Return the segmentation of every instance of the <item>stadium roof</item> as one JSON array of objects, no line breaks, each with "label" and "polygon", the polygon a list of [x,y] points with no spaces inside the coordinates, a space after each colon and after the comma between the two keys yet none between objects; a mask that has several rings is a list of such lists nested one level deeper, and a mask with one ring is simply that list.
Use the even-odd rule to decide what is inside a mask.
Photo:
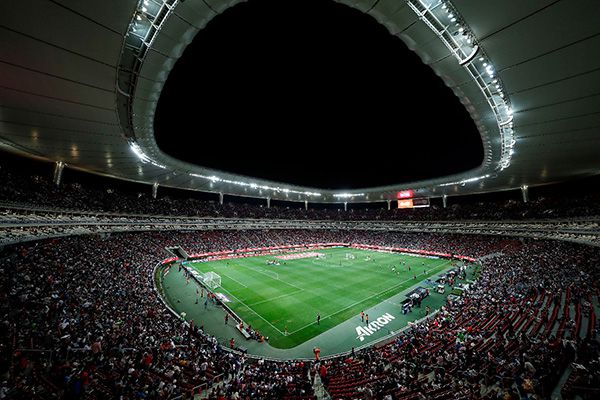
[{"label": "stadium roof", "polygon": [[484,162],[480,167],[461,174],[394,186],[366,188],[346,193],[267,181],[199,167],[167,156],[156,146],[153,124],[158,99],[169,72],[195,35],[215,16],[238,1],[206,0],[123,0],[112,2],[65,0],[22,0],[0,4],[0,145],[9,151],[54,161],[62,161],[75,168],[122,179],[193,190],[295,201],[324,202],[364,202],[396,199],[398,190],[413,188],[418,196],[456,195],[504,190],[551,183],[600,173],[600,7],[595,0],[560,1],[556,0],[490,2],[422,0],[347,0],[342,2],[372,15],[392,33],[399,36],[454,91],[475,121],[484,145]]}]

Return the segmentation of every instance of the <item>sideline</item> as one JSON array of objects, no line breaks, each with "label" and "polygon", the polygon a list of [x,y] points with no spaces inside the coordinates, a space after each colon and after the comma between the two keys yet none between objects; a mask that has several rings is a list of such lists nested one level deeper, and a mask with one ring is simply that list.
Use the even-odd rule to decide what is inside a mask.
[{"label": "sideline", "polygon": [[268,324],[274,329],[280,333],[280,334],[285,336],[284,332],[281,331],[262,316],[245,303],[244,302],[240,300],[223,287],[219,287],[224,291],[230,294],[230,296],[250,310],[253,313]]}]

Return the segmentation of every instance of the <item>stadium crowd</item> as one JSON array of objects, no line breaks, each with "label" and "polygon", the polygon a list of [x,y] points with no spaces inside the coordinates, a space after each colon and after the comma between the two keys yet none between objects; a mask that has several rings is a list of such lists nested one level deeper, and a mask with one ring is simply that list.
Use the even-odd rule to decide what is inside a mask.
[{"label": "stadium crowd", "polygon": [[135,188],[122,183],[120,189],[115,188],[115,180],[98,184],[62,183],[60,187],[55,186],[48,178],[38,175],[31,176],[11,169],[6,165],[0,165],[0,181],[4,182],[0,189],[0,202],[25,205],[44,208],[56,208],[78,212],[105,212],[129,214],[238,218],[267,218],[325,220],[435,220],[488,219],[525,219],[564,218],[600,216],[600,193],[575,196],[557,196],[532,198],[528,203],[521,202],[516,194],[515,199],[476,202],[450,198],[448,209],[434,203],[431,207],[410,209],[387,209],[386,203],[375,203],[367,208],[354,208],[351,204],[345,213],[339,204],[337,208],[324,208],[319,205],[310,205],[308,210],[303,209],[305,204],[276,202],[270,209],[264,204],[250,204],[226,200],[222,206],[216,199],[210,200],[194,198],[194,192],[179,192],[169,195],[159,194],[157,199],[152,199],[149,187]]},{"label": "stadium crowd", "polygon": [[[386,399],[490,399],[547,398],[570,362],[577,362],[577,391],[593,394],[600,377],[596,315],[598,311],[598,249],[569,243],[508,239],[496,237],[423,234],[378,233],[355,231],[252,231],[164,232],[78,236],[8,247],[4,251],[0,277],[3,298],[0,359],[2,379],[0,398],[30,399],[63,398],[129,398],[161,399],[191,396],[193,388],[207,387],[210,399],[313,399],[312,377],[319,375],[333,398]],[[312,242],[348,242],[394,246],[456,253],[476,257],[503,252],[503,257],[491,257],[484,262],[480,278],[468,294],[446,305],[432,320],[413,327],[392,342],[339,359],[327,360],[315,366],[299,361],[276,362],[252,359],[226,350],[194,323],[185,324],[165,309],[153,286],[152,268],[164,257],[164,246],[183,244],[190,253]]]},{"label": "stadium crowd", "polygon": [[469,293],[444,307],[433,320],[417,325],[391,343],[365,352],[355,359],[329,361],[328,370],[334,378],[330,381],[329,390],[333,397],[352,397],[352,392],[367,393],[369,398],[458,398],[549,399],[568,365],[576,359],[587,376],[578,387],[583,398],[596,398],[600,392],[600,356],[595,315],[598,311],[598,284],[600,255],[597,249],[559,243],[529,242],[516,243],[504,248],[505,255],[487,260],[480,279],[471,287]]}]

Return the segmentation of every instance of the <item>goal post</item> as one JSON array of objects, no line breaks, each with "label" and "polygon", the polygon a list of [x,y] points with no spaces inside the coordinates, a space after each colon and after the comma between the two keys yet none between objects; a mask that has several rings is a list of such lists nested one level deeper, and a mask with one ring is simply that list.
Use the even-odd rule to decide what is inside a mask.
[{"label": "goal post", "polygon": [[203,276],[203,282],[209,289],[213,290],[221,286],[221,279],[220,275],[219,275],[213,271],[212,271],[205,273]]}]

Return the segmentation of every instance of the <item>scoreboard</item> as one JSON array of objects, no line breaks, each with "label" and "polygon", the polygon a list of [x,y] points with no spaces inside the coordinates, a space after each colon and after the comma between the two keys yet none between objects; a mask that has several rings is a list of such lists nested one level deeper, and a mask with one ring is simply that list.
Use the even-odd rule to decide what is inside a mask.
[{"label": "scoreboard", "polygon": [[415,191],[411,189],[401,190],[396,193],[398,204],[398,208],[401,209],[414,208],[429,207],[430,203],[429,198],[414,198]]},{"label": "scoreboard", "polygon": [[416,208],[429,207],[430,205],[429,198],[411,198],[407,199],[398,199],[398,209]]}]

